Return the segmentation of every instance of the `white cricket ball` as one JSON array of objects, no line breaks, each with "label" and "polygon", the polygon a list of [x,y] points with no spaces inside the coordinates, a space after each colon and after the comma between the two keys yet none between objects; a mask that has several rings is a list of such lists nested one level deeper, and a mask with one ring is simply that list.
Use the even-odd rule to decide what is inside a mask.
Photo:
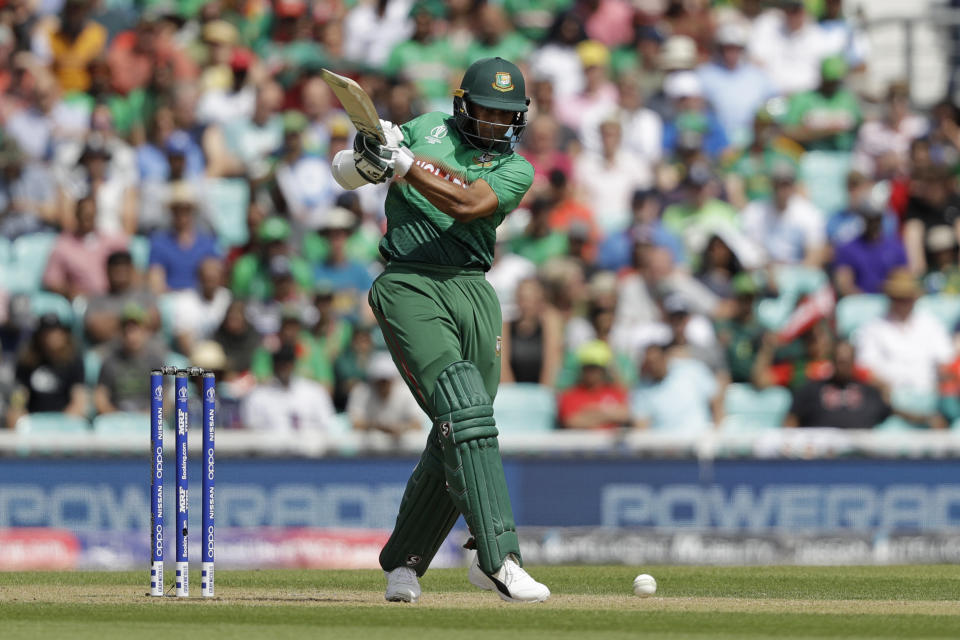
[{"label": "white cricket ball", "polygon": [[654,594],[657,588],[656,580],[651,576],[647,574],[641,574],[636,577],[633,582],[633,588],[634,594],[640,597],[648,597]]}]

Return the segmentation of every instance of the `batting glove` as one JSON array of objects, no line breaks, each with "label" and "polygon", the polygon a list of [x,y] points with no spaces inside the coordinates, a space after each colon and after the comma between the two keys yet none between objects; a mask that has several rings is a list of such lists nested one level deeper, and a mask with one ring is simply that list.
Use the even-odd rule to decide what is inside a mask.
[{"label": "batting glove", "polygon": [[392,147],[398,147],[402,145],[403,141],[403,133],[399,126],[389,121],[383,120],[379,121],[383,131],[386,141],[386,145]]},{"label": "batting glove", "polygon": [[354,161],[358,173],[370,183],[381,183],[393,177],[393,151],[380,143],[375,139],[358,132],[354,140]]}]

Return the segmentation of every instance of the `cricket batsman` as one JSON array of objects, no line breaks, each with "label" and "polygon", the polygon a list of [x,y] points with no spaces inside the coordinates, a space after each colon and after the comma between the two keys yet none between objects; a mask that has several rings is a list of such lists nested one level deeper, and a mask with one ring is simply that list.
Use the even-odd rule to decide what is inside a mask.
[{"label": "cricket batsman", "polygon": [[339,152],[333,162],[333,177],[347,189],[392,180],[385,202],[387,229],[379,248],[388,265],[372,286],[368,299],[401,375],[433,423],[425,449],[406,486],[394,530],[379,558],[387,577],[386,601],[417,602],[421,593],[418,578],[423,575],[460,514],[464,516],[477,552],[468,577],[473,586],[497,592],[507,602],[542,602],[551,592],[524,570],[500,453],[493,407],[500,376],[501,311],[497,297],[484,275],[493,260],[496,227],[513,211],[532,184],[534,169],[513,150],[525,130],[528,105],[523,77],[516,65],[499,57],[479,60],[468,68],[453,99],[453,117],[441,112],[427,113],[399,126],[381,120],[388,143],[358,133],[353,149]]}]

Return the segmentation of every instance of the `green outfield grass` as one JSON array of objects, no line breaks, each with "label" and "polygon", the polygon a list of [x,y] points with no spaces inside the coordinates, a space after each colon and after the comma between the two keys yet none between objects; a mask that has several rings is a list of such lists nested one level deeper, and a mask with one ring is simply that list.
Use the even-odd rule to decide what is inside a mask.
[{"label": "green outfield grass", "polygon": [[[196,597],[186,599],[146,597],[146,572],[0,573],[0,638],[21,638],[142,638],[147,637],[268,639],[299,638],[457,640],[472,638],[536,639],[717,638],[960,638],[960,566],[939,565],[882,567],[642,567],[537,567],[531,573],[550,586],[555,596],[542,605],[507,605],[492,594],[474,590],[466,581],[465,570],[433,570],[422,580],[423,599],[416,605],[383,602],[383,574],[378,571],[218,571],[217,599],[200,599],[198,580],[191,585]],[[656,597],[642,599],[631,595],[632,577],[641,571],[655,575],[659,587]]]}]

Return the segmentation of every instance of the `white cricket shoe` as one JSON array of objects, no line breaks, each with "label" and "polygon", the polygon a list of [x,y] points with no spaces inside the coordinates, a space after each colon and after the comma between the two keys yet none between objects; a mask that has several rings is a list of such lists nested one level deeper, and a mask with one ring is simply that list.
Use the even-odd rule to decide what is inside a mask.
[{"label": "white cricket shoe", "polygon": [[471,584],[481,589],[496,591],[502,600],[513,603],[522,602],[541,602],[550,597],[550,590],[544,585],[533,579],[519,564],[513,554],[509,554],[498,572],[492,575],[485,574],[480,568],[476,556],[470,567],[468,574],[468,579]]},{"label": "white cricket shoe", "polygon": [[389,572],[385,572],[387,583],[385,598],[387,601],[398,602],[410,602],[414,603],[418,602],[421,592],[420,586],[415,571],[407,567],[401,566]]}]

